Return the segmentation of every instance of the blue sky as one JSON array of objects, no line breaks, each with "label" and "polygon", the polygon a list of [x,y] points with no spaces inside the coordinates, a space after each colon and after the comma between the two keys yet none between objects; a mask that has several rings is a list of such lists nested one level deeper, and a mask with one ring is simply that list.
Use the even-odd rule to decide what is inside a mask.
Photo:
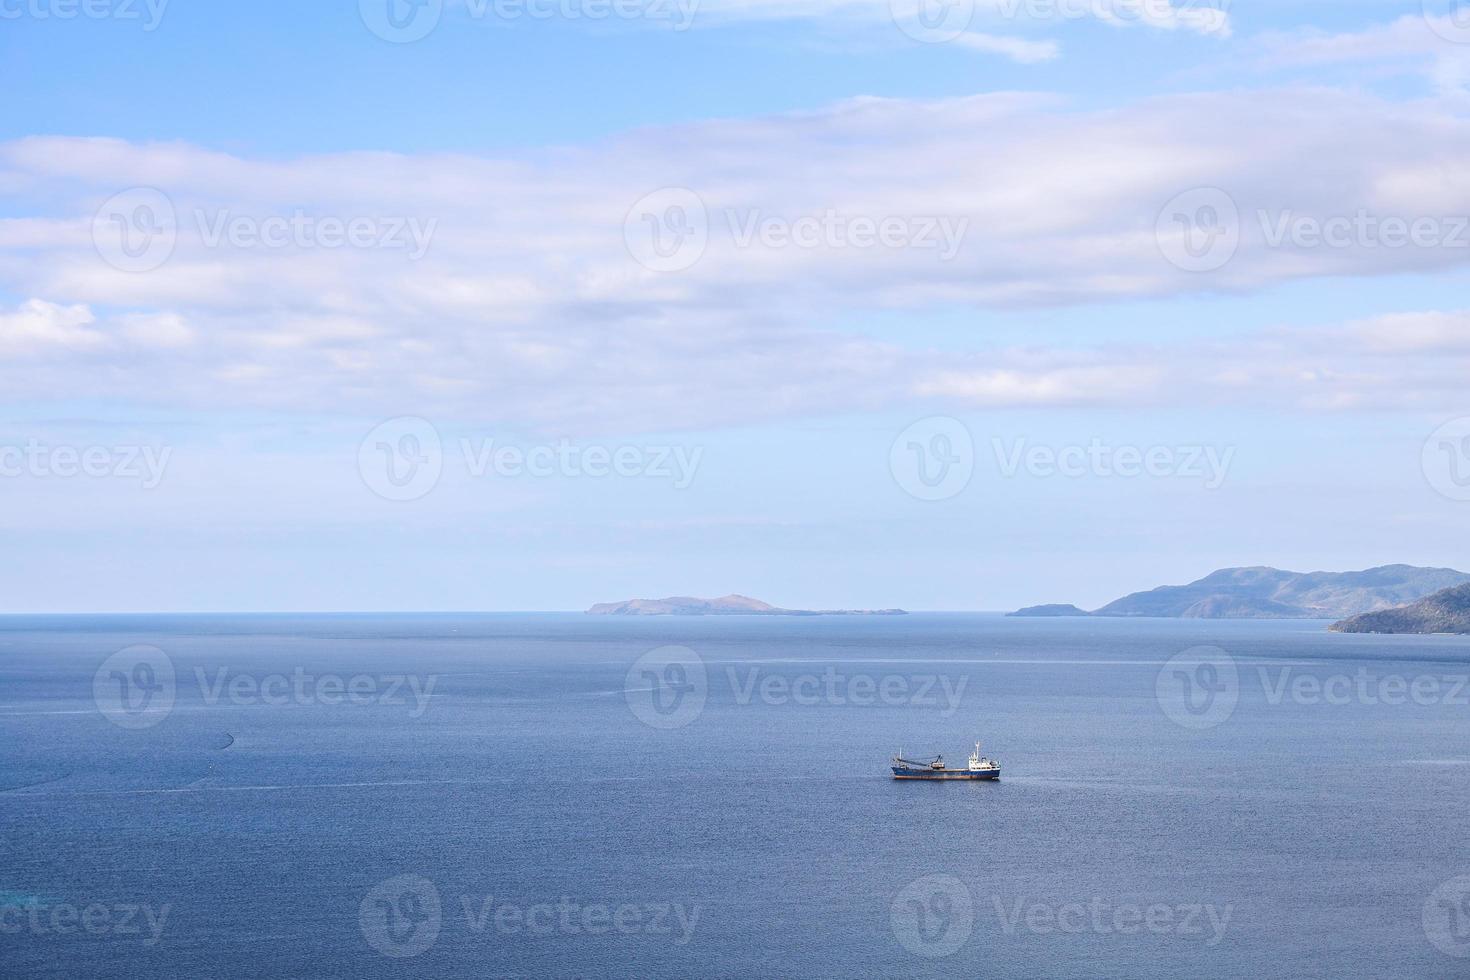
[{"label": "blue sky", "polygon": [[[435,32],[417,44],[390,45],[364,29],[354,2],[303,4],[282,0],[227,6],[168,0],[153,31],[145,0],[116,1],[137,19],[16,16],[4,25],[5,78],[33,97],[14,100],[1,123],[8,138],[43,133],[108,135],[137,140],[185,139],[216,147],[269,156],[368,148],[472,152],[583,141],[643,126],[820,108],[857,94],[922,99],[1007,90],[1059,92],[1096,105],[1183,89],[1252,86],[1266,74],[1242,52],[1270,33],[1363,31],[1421,11],[1420,2],[1289,0],[1196,4],[1229,11],[1230,39],[1184,31],[1109,26],[1093,18],[1053,21],[1042,15],[1010,22],[976,12],[974,26],[1058,44],[1061,54],[1052,62],[1028,65],[946,44],[919,44],[893,27],[881,2],[872,14],[839,13],[864,4],[814,3],[828,12],[806,17],[742,17],[729,11],[757,5],[699,0],[689,30],[665,29],[660,21],[476,16],[463,3],[450,0]],[[1371,81],[1350,70],[1272,71],[1279,80],[1332,77],[1349,85]],[[46,0],[7,0],[7,12],[47,6]]]},{"label": "blue sky", "polygon": [[1470,242],[1470,10],[1451,4],[1056,0],[955,1],[948,21],[917,20],[917,0],[629,2],[630,16],[589,19],[584,0],[520,8],[447,0],[424,38],[396,44],[371,30],[399,0],[234,5],[118,0],[0,0],[0,499],[10,560],[0,571],[3,610],[567,609],[630,596],[743,592],[786,605],[998,610],[1046,600],[1098,605],[1120,594],[1245,563],[1338,570],[1399,561],[1463,567],[1470,481],[1470,311],[1464,283]]}]

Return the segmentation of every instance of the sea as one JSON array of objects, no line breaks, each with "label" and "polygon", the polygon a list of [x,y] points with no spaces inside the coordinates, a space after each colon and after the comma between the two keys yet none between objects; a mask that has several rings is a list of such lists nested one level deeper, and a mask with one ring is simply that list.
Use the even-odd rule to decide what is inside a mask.
[{"label": "sea", "polygon": [[[1323,622],[1025,619],[988,615],[625,618],[567,614],[11,616],[0,618],[0,977],[564,978],[1433,978],[1470,975],[1470,638],[1336,635]],[[963,769],[976,743],[1003,766],[998,782],[894,781],[888,768],[894,754]]]}]

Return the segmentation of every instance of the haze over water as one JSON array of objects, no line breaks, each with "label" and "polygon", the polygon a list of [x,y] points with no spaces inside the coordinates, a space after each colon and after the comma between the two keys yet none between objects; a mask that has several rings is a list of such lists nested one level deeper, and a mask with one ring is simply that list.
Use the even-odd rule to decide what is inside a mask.
[{"label": "haze over water", "polygon": [[[1319,622],[1018,620],[971,613],[883,618],[593,618],[574,613],[416,616],[5,617],[0,633],[0,974],[33,976],[552,977],[574,976],[887,977],[933,976],[1426,978],[1460,976],[1470,943],[1453,879],[1470,871],[1462,840],[1470,782],[1470,638],[1334,636]],[[885,768],[896,750],[960,765],[976,739],[1005,766],[1000,783],[897,783]],[[113,672],[156,695],[147,711],[129,715]]]}]

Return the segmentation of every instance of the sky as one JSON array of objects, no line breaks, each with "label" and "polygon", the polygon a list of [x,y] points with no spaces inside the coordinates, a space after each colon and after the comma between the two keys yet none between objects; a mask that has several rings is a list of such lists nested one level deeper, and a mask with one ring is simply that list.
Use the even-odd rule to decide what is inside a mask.
[{"label": "sky", "polygon": [[1288,0],[260,0],[0,0],[0,535],[0,611],[561,610],[632,597],[742,593],[790,607],[1003,610],[1048,601],[1095,607],[1123,594],[1242,564],[1336,571],[1397,562],[1466,568],[1470,510],[1470,3]]}]

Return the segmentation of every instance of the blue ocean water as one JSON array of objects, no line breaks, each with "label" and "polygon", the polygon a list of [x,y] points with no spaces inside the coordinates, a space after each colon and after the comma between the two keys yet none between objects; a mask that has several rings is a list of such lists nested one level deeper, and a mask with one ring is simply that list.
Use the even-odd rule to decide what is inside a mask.
[{"label": "blue ocean water", "polygon": [[[1470,779],[1470,639],[1333,635],[1321,623],[1009,619],[956,613],[884,618],[611,618],[564,614],[383,616],[7,617],[0,619],[0,977],[1226,977],[1435,978],[1470,974],[1470,853],[1465,845]],[[937,754],[960,766],[976,739],[1005,766],[999,783],[900,783],[887,778],[889,756]]]}]

